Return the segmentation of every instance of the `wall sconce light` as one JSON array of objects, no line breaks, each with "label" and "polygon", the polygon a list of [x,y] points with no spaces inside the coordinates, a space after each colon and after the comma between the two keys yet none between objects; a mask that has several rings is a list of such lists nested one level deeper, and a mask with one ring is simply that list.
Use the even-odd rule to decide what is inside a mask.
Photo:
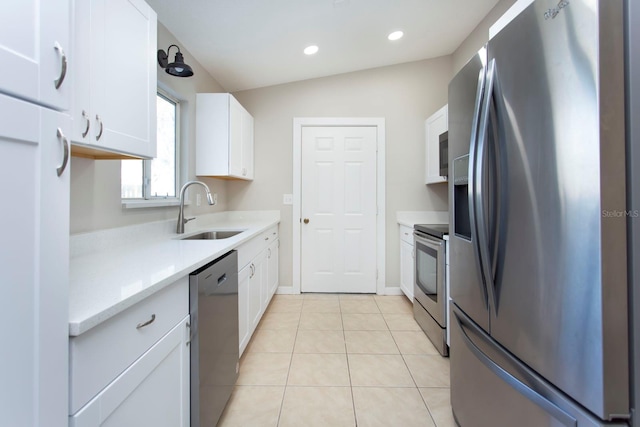
[{"label": "wall sconce light", "polygon": [[[183,77],[189,77],[194,74],[192,68],[188,65],[184,63],[184,59],[182,53],[181,55],[180,48],[176,45],[170,45],[166,53],[163,49],[158,50],[157,55],[158,62],[161,67],[164,68],[167,73],[174,76]],[[171,47],[175,47],[178,51],[175,55],[174,62],[168,64],[168,57],[169,51]]]}]

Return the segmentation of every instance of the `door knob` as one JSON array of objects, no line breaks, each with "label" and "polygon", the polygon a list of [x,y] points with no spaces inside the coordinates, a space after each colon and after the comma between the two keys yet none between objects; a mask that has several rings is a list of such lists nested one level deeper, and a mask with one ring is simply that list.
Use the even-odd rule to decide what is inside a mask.
[{"label": "door knob", "polygon": [[309,219],[307,218],[306,218],[302,221],[306,224],[310,223],[309,222]]}]

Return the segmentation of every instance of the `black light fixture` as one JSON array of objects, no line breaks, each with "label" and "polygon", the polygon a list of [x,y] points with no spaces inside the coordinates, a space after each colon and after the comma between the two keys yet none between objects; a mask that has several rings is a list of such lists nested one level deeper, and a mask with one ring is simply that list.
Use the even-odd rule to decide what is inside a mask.
[{"label": "black light fixture", "polygon": [[[168,74],[180,77],[189,77],[194,74],[192,68],[188,65],[184,63],[184,59],[182,53],[181,55],[180,48],[176,45],[170,45],[166,53],[163,49],[158,50],[157,54],[158,62],[161,67],[165,69]],[[175,47],[178,51],[175,56],[174,62],[168,64],[168,55],[171,47]]]}]

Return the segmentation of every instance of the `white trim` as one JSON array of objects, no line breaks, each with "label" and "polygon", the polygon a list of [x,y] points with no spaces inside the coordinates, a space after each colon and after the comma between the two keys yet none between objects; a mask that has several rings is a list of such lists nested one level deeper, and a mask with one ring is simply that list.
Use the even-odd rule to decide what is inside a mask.
[{"label": "white trim", "polygon": [[293,287],[289,285],[290,286],[280,286],[277,288],[275,293],[281,295],[289,295],[294,294],[293,289]]},{"label": "white trim", "polygon": [[[386,287],[385,290],[384,295],[391,296],[406,296],[399,286],[393,286],[391,287]],[[409,299],[408,296],[407,299]]]},{"label": "white trim", "polygon": [[[177,198],[155,198],[151,199],[122,199],[122,207],[126,209],[148,208],[167,207],[177,206],[180,204],[180,200]],[[185,206],[188,205],[185,201]]]},{"label": "white trim", "polygon": [[301,229],[300,225],[301,217],[301,148],[302,128],[306,126],[375,126],[377,130],[377,196],[378,212],[376,226],[377,244],[376,242],[377,253],[376,258],[378,273],[376,288],[378,295],[385,295],[386,291],[385,287],[386,267],[385,255],[386,251],[386,212],[385,185],[386,181],[385,162],[386,155],[385,150],[386,145],[385,138],[385,118],[341,118],[322,117],[318,118],[294,118],[293,123],[293,210],[292,214],[293,230],[293,281],[292,294],[300,294],[301,290]]}]

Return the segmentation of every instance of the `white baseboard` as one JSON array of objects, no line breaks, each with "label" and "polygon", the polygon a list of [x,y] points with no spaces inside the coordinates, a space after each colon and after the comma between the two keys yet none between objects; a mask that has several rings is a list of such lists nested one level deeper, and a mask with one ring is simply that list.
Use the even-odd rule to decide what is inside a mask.
[{"label": "white baseboard", "polygon": [[[395,287],[385,287],[382,295],[397,296],[403,296],[404,294],[399,286]],[[293,286],[289,285],[290,286],[279,286],[276,291],[276,294],[285,295],[290,295],[295,294],[293,290]]]},{"label": "white baseboard", "polygon": [[279,286],[276,291],[276,294],[287,295],[289,295],[294,294],[293,290],[293,286],[289,285],[290,286]]}]

